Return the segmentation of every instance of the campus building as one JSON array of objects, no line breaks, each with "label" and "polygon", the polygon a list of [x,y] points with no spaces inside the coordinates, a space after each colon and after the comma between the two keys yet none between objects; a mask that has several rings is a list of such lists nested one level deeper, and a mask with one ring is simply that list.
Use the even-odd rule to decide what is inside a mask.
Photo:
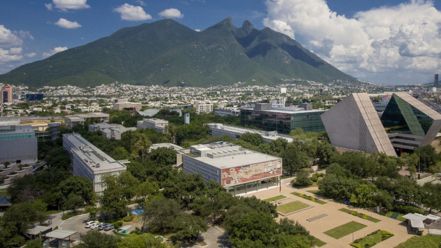
[{"label": "campus building", "polygon": [[213,112],[213,104],[208,102],[196,101],[193,105],[197,114],[205,113],[209,113]]},{"label": "campus building", "polygon": [[346,149],[363,151],[373,153],[384,153],[391,156],[396,156],[397,152],[414,150],[419,147],[431,144],[434,140],[441,128],[441,114],[433,110],[407,93],[399,92],[392,95],[386,107],[382,113],[377,113],[370,97],[367,93],[355,93],[345,98],[327,112],[322,114],[322,119],[328,135],[332,144],[337,147]]},{"label": "campus building", "polygon": [[126,132],[129,131],[134,131],[137,129],[134,127],[124,127],[123,125],[117,124],[101,123],[97,123],[95,124],[90,124],[88,128],[90,133],[91,132],[100,132],[108,139],[122,140],[121,139],[121,135]]},{"label": "campus building", "polygon": [[104,177],[112,175],[118,175],[126,170],[126,166],[115,160],[98,148],[89,142],[80,135],[75,133],[70,134],[63,134],[63,148],[70,153],[72,161],[73,175],[80,176],[87,178],[92,181],[94,192],[100,194],[105,190]]},{"label": "campus building", "polygon": [[36,137],[35,132],[31,126],[25,126],[7,125],[5,126],[0,126],[0,163],[9,162],[9,163],[26,164],[32,164],[38,161],[38,146]]},{"label": "campus building", "polygon": [[137,129],[152,129],[158,132],[163,133],[167,133],[168,129],[168,121],[166,120],[154,118],[147,118],[149,119],[144,119],[140,121],[137,122]]},{"label": "campus building", "polygon": [[93,112],[89,113],[79,114],[66,116],[64,120],[66,127],[71,128],[72,128],[78,125],[82,125],[86,123],[93,123],[108,122],[109,120],[109,114],[100,112]]},{"label": "campus building", "polygon": [[300,128],[306,131],[324,131],[324,129],[320,116],[325,110],[305,110],[305,108],[295,107],[274,106],[270,103],[258,103],[251,107],[245,107],[241,108],[240,117],[241,125],[256,127],[268,131],[275,131],[286,134],[295,129]]},{"label": "campus building", "polygon": [[190,154],[183,154],[183,171],[187,173],[200,175],[207,181],[211,180],[217,182],[229,192],[239,194],[257,190],[276,186],[279,184],[282,173],[282,159],[278,157],[273,156],[245,149],[240,146],[224,142],[215,142],[215,143],[196,145],[190,147]]},{"label": "campus building", "polygon": [[258,134],[262,137],[265,142],[269,142],[274,141],[278,139],[282,139],[287,141],[288,142],[292,142],[293,138],[287,135],[280,134],[275,131],[264,131],[253,129],[238,127],[223,124],[219,123],[209,123],[206,125],[210,128],[211,135],[216,136],[227,136],[235,139],[246,133],[249,133]]},{"label": "campus building", "polygon": [[142,107],[142,104],[140,103],[134,102],[130,102],[126,99],[120,99],[115,102],[114,101],[113,108],[115,110],[119,110],[119,111],[123,110],[140,111]]}]

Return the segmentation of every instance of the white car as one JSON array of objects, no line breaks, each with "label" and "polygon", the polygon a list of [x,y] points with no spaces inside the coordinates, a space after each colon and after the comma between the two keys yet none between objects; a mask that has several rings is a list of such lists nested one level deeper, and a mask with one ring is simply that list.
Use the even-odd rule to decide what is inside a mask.
[{"label": "white car", "polygon": [[86,221],[86,226],[84,227],[88,228],[91,228],[92,225],[98,225],[99,222],[97,221],[88,221],[87,223]]},{"label": "white car", "polygon": [[91,224],[89,228],[92,230],[94,230],[98,228],[99,226],[99,224],[97,223],[93,223],[92,226]]}]

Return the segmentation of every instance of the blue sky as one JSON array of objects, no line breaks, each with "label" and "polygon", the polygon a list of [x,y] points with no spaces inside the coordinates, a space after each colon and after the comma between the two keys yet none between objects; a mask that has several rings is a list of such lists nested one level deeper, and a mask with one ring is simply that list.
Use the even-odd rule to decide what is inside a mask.
[{"label": "blue sky", "polygon": [[[291,36],[296,39],[309,49],[344,71],[365,80],[383,83],[422,82],[430,80],[432,74],[440,70],[441,42],[440,38],[441,22],[441,1],[432,1],[416,0],[410,1],[388,0],[207,0],[36,0],[2,0],[0,4],[0,73],[6,72],[19,65],[44,58],[58,51],[84,44],[112,33],[120,28],[158,20],[164,18],[173,18],[194,29],[203,29],[214,24],[227,17],[232,17],[235,24],[239,25],[248,18],[258,29],[267,26]],[[159,12],[174,8],[161,16]],[[126,10],[128,17],[122,18]],[[117,9],[123,5],[127,8]],[[394,20],[386,20],[395,16]]]}]

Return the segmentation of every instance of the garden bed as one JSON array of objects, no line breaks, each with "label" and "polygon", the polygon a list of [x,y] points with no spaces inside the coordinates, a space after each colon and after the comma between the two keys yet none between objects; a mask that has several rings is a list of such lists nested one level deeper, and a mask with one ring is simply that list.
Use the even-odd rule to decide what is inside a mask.
[{"label": "garden bed", "polygon": [[294,195],[305,199],[322,205],[325,204],[326,204],[326,202],[315,197],[308,195],[296,192],[294,192],[290,193]]},{"label": "garden bed", "polygon": [[336,239],[339,239],[350,234],[362,229],[366,227],[366,225],[353,221],[347,223],[336,227],[325,232],[325,234],[326,234]]},{"label": "garden bed", "polygon": [[362,238],[355,240],[352,244],[351,242],[351,246],[358,248],[368,248],[372,247],[381,242],[393,236],[393,234],[383,230],[378,230]]},{"label": "garden bed", "polygon": [[362,213],[352,210],[344,208],[339,209],[339,211],[341,211],[363,219],[368,220],[372,222],[376,223],[380,222],[380,220],[363,213]]}]

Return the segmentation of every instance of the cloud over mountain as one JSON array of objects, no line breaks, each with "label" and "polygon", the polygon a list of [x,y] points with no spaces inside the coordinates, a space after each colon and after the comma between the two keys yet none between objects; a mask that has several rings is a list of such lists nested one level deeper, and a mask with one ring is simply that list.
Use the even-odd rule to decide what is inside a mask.
[{"label": "cloud over mountain", "polygon": [[343,70],[364,79],[376,80],[381,78],[387,81],[398,81],[417,76],[423,77],[427,75],[429,81],[430,74],[441,70],[441,12],[435,8],[432,1],[415,0],[395,6],[387,6],[359,12],[351,17],[340,15],[330,9],[325,0],[266,0],[268,14],[264,21],[265,25],[299,40],[308,48],[314,51],[331,63]]}]

